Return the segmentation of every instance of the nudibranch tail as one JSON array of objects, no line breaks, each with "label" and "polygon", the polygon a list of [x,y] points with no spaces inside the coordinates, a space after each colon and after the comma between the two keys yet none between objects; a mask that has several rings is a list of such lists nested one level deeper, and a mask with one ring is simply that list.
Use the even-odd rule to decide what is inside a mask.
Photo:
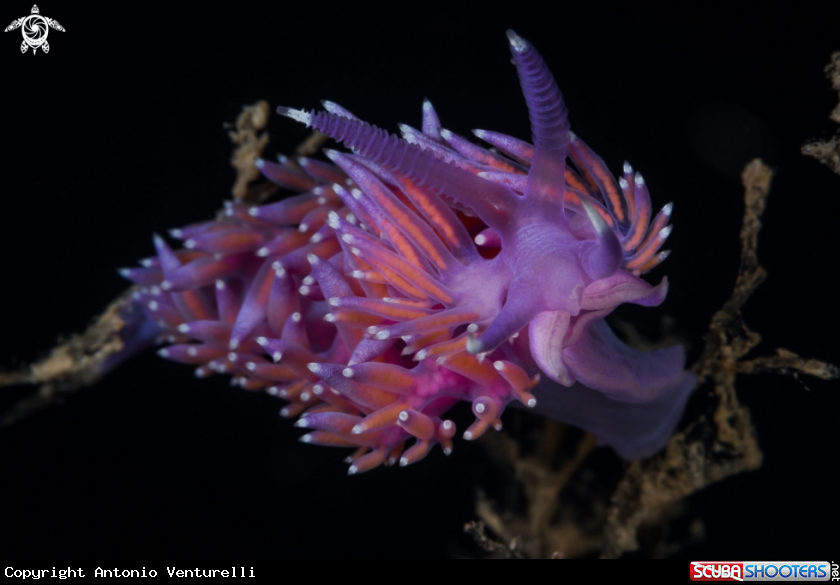
[{"label": "nudibranch tail", "polygon": [[456,428],[445,412],[461,401],[469,402],[476,420],[462,435],[474,440],[490,428],[500,428],[503,411],[511,401],[590,431],[625,458],[641,457],[660,449],[672,431],[694,382],[680,347],[647,352],[627,348],[610,330],[603,318],[623,302],[655,307],[666,299],[667,279],[654,287],[639,277],[668,256],[659,249],[670,233],[671,203],[653,218],[647,182],[626,163],[618,180],[582,140],[570,132],[566,106],[552,74],[533,45],[509,30],[508,37],[530,117],[534,144],[487,130],[473,132],[493,148],[479,146],[443,127],[429,100],[423,101],[421,130],[401,125],[402,138],[370,125],[335,103],[323,101],[324,113],[278,107],[278,112],[335,138],[353,153],[324,150],[329,162],[302,157],[255,161],[264,176],[294,195],[256,207],[228,201],[218,218],[171,231],[184,247],[176,250],[155,235],[155,256],[119,273],[137,285],[133,298],[146,316],[142,336],[158,335],[161,357],[194,365],[198,378],[224,372],[244,390],[263,391],[288,401],[280,415],[300,418],[295,425],[309,430],[302,442],[352,448],[350,475],[382,465],[408,465],[423,459],[437,443],[450,455]]}]

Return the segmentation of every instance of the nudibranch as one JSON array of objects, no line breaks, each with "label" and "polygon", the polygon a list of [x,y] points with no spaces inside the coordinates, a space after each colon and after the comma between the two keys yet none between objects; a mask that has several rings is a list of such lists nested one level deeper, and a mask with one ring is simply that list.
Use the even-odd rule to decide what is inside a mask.
[{"label": "nudibranch", "polygon": [[324,150],[331,163],[303,157],[256,161],[264,177],[297,195],[256,207],[230,201],[217,219],[171,231],[184,245],[177,251],[155,235],[156,255],[121,273],[138,286],[134,297],[168,345],[158,352],[164,358],[195,365],[197,377],[227,372],[242,389],[268,392],[289,402],[280,413],[308,431],[302,442],[356,448],[347,459],[351,475],[385,464],[409,465],[423,458],[437,442],[449,455],[456,428],[444,414],[459,401],[470,401],[476,420],[462,435],[474,440],[490,427],[501,428],[501,414],[510,402],[589,431],[627,459],[650,455],[664,445],[676,425],[694,383],[680,346],[645,352],[628,347],[615,336],[603,319],[621,303],[658,306],[668,293],[666,278],[654,287],[639,277],[667,258],[660,248],[670,232],[671,203],[653,217],[647,182],[627,164],[616,181],[603,162],[570,128],[565,103],[550,71],[533,45],[509,31],[510,46],[530,117],[533,144],[492,131],[474,130],[487,149],[443,128],[430,102],[424,102],[421,129],[401,125],[401,138],[366,123],[335,103],[323,102],[325,111],[315,112],[279,107],[278,113],[322,132],[351,151]]}]

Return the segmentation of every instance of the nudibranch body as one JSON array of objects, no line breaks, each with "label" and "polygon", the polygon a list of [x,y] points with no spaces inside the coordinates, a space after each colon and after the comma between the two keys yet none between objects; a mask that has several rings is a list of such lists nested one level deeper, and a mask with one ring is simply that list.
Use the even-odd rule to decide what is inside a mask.
[{"label": "nudibranch body", "polygon": [[638,277],[663,261],[668,253],[658,251],[670,232],[671,203],[653,217],[646,181],[627,164],[616,182],[601,159],[570,131],[566,107],[551,73],[531,44],[511,32],[507,33],[531,120],[534,145],[497,132],[473,131],[493,148],[485,149],[445,129],[428,100],[423,105],[422,129],[401,126],[401,138],[363,122],[336,104],[324,101],[324,113],[278,108],[279,113],[317,129],[348,147],[351,152],[324,151],[333,164],[305,158],[256,161],[265,177],[299,194],[261,207],[229,202],[219,219],[171,231],[184,245],[176,252],[161,238],[155,237],[156,255],[121,273],[139,286],[134,296],[170,344],[158,353],[166,358],[196,365],[197,377],[229,372],[241,388],[266,391],[290,402],[280,414],[298,418],[296,426],[312,430],[301,441],[357,449],[348,459],[351,474],[398,461],[403,466],[422,459],[437,442],[448,455],[456,428],[444,415],[458,401],[470,401],[476,420],[462,435],[470,440],[501,424],[500,416],[510,401],[589,431],[627,459],[648,455],[662,447],[676,425],[695,378],[685,370],[682,347],[643,352],[625,346],[603,320],[621,302],[655,307],[666,298],[667,279],[654,287]]}]

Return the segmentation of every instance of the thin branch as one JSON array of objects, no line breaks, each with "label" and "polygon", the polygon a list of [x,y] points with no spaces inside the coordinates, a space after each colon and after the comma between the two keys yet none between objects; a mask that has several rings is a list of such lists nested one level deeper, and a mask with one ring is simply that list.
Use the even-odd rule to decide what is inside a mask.
[{"label": "thin branch", "polygon": [[260,132],[267,124],[270,111],[269,103],[265,101],[261,101],[249,106],[244,106],[234,125],[224,124],[225,129],[229,130],[228,134],[235,147],[231,157],[231,165],[236,171],[237,175],[231,191],[233,196],[238,200],[248,203],[256,204],[266,199],[279,190],[277,186],[263,178],[255,165],[255,160],[261,157],[264,149],[268,143],[269,137],[267,132]]},{"label": "thin branch", "polygon": [[44,407],[60,402],[61,392],[68,392],[95,383],[116,364],[122,354],[133,349],[126,346],[126,342],[132,335],[131,328],[135,326],[139,311],[131,298],[132,288],[125,291],[111,303],[101,315],[81,334],[76,334],[51,350],[48,356],[32,364],[11,372],[0,372],[0,386],[6,386],[30,384],[40,386],[37,392],[18,401],[11,410],[0,415],[0,428],[21,420]]},{"label": "thin branch", "polygon": [[[803,145],[801,149],[802,154],[813,157],[830,168],[834,172],[840,175],[840,130],[837,130],[833,137],[827,140],[814,140]],[[834,52],[831,57],[831,61],[824,69],[827,78],[831,81],[832,87],[840,95],[840,52]],[[836,122],[840,123],[840,102],[830,114],[830,118]]]}]

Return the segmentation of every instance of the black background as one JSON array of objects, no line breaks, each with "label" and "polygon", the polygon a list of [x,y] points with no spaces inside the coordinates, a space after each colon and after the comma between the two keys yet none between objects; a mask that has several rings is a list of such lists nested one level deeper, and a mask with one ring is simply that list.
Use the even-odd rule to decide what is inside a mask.
[{"label": "black background", "polygon": [[[668,275],[672,290],[662,307],[620,313],[654,337],[662,314],[673,316],[694,360],[711,316],[729,295],[737,268],[742,200],[739,170],[757,155],[777,170],[758,250],[769,277],[744,311],[749,324],[764,335],[763,355],[781,345],[802,355],[840,363],[836,280],[840,177],[798,152],[803,141],[835,131],[827,115],[838,102],[821,70],[840,45],[837,10],[796,5],[783,12],[734,2],[691,3],[689,8],[563,2],[546,14],[523,2],[498,9],[488,3],[390,5],[272,3],[270,7],[240,2],[221,9],[110,5],[101,10],[56,1],[40,5],[42,14],[58,20],[68,32],[50,31],[50,54],[19,54],[20,31],[0,35],[2,125],[0,265],[0,365],[11,367],[38,357],[61,335],[79,331],[126,286],[114,270],[152,253],[151,233],[212,217],[232,186],[231,148],[221,123],[235,119],[242,105],[266,98],[270,104],[309,108],[328,98],[392,132],[401,121],[418,127],[423,96],[432,100],[446,128],[465,135],[479,127],[529,137],[527,116],[503,31],[511,26],[541,50],[566,97],[573,129],[617,172],[626,158],[645,175],[656,207],[675,201],[672,255],[650,278]],[[473,517],[475,493],[494,476],[481,446],[459,440],[448,460],[437,449],[421,464],[347,478],[343,451],[300,445],[298,430],[277,416],[279,400],[229,387],[225,378],[196,381],[190,368],[162,361],[150,352],[124,365],[99,384],[69,396],[67,403],[0,431],[0,553],[4,556],[242,556],[440,557],[479,554],[461,526]],[[707,539],[680,552],[686,558],[824,559],[839,551],[837,504],[840,385],[764,376],[739,381],[740,396],[751,408],[765,457],[763,470],[729,479],[691,498],[691,514],[704,519]],[[290,151],[307,135],[303,126],[273,116],[268,154]],[[4,2],[0,26],[29,13],[30,3]],[[25,390],[2,389],[0,406],[7,409]]]}]

